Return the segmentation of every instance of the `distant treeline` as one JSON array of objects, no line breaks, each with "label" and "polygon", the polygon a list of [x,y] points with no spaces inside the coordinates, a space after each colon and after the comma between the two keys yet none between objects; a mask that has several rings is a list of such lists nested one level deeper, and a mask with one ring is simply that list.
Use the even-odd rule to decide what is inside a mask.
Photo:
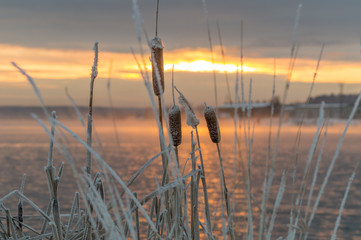
[{"label": "distant treeline", "polygon": [[[113,113],[116,119],[118,119],[130,117],[143,118],[151,117],[153,113],[151,109],[139,108],[114,108],[113,111],[107,107],[94,107],[93,110],[93,116],[97,118],[111,118]],[[41,118],[44,118],[45,115],[43,109],[40,107],[16,106],[0,106],[0,119],[27,119],[31,118],[31,113],[37,114],[36,115]],[[62,119],[77,119],[78,117],[76,112],[74,108],[69,106],[56,106],[54,107],[47,107],[48,112],[56,111],[58,117]],[[88,107],[78,107],[79,111],[82,116],[86,121],[88,111]]]},{"label": "distant treeline", "polygon": [[313,102],[314,104],[321,103],[322,103],[323,100],[326,103],[346,103],[352,105],[353,105],[358,96],[357,94],[347,94],[349,95],[341,94],[338,95],[332,94],[329,95],[322,95],[314,97],[313,96],[310,100],[311,105]]}]

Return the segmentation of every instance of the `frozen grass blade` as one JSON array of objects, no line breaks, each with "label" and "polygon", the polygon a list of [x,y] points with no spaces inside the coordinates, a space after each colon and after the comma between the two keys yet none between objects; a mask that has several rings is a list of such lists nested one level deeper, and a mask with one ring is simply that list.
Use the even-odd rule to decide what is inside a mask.
[{"label": "frozen grass blade", "polygon": [[[243,45],[243,20],[241,20],[241,28],[240,45],[240,53],[241,71],[241,97],[242,109],[243,113],[245,111],[244,106],[245,101],[244,94],[244,83],[243,79],[244,75],[244,62]],[[237,96],[238,98],[238,95]]]},{"label": "frozen grass blade", "polygon": [[[122,180],[117,176],[113,169],[108,166],[100,156],[100,155],[91,148],[76,134],[64,125],[56,120],[55,119],[55,123],[69,133],[82,145],[91,152],[95,159],[97,159],[104,169],[108,170],[109,172],[120,185],[125,188],[127,193],[131,195],[130,197],[134,200],[135,199],[133,195]],[[83,189],[88,188],[85,186],[90,186],[88,189],[90,194],[95,191],[95,194],[99,195],[95,188],[92,185],[90,180],[87,176],[86,179],[82,178],[75,168],[73,161],[71,157],[67,152],[64,146],[63,150],[73,171],[76,180],[81,194],[83,199],[87,199],[92,200],[92,199],[87,197]],[[138,201],[134,201],[144,215],[145,219],[149,222],[153,229],[155,229],[155,227],[151,221],[150,222],[148,217],[145,211],[141,206]],[[44,124],[34,115],[32,116],[42,125],[44,129],[50,136],[50,132],[49,132]],[[88,218],[93,229],[96,229],[96,224],[93,218]],[[90,207],[86,201],[84,201],[86,208],[89,214],[91,212]],[[87,225],[87,228],[89,229],[90,225]],[[91,204],[95,205],[98,203],[93,203]],[[89,230],[84,230],[86,232]],[[100,202],[103,204],[103,201]],[[94,232],[96,234],[98,233]]]},{"label": "frozen grass blade", "polygon": [[204,15],[206,22],[208,38],[209,46],[211,55],[211,59],[213,68],[213,75],[214,85],[215,103],[216,113],[218,117],[218,100],[217,87],[216,70],[214,66],[214,54],[212,40],[211,35],[209,22],[208,13],[207,7],[206,0],[202,0]]},{"label": "frozen grass blade", "polygon": [[266,237],[266,240],[270,240],[274,225],[278,209],[279,209],[283,196],[285,189],[286,185],[285,180],[285,171],[283,171],[281,181],[278,192],[277,197],[275,202],[271,219]]},{"label": "frozen grass blade", "polygon": [[60,122],[56,120],[54,122],[66,131],[81,144],[89,151],[90,151],[94,158],[98,160],[101,165],[113,176],[117,183],[119,183],[126,192],[134,202],[153,229],[154,230],[156,231],[155,225],[153,223],[146,212],[137,199],[136,199],[131,191],[115,172],[101,157],[98,153],[97,153],[75,133],[68,128]]},{"label": "frozen grass blade", "polygon": [[[140,174],[152,163],[160,156],[166,151],[163,151],[159,153],[153,157],[140,168],[133,176],[128,182],[127,184],[128,188]],[[122,192],[121,195],[122,196],[125,192]]]},{"label": "frozen grass blade", "polygon": [[83,127],[85,127],[85,121],[75,101],[70,94],[67,87],[66,86],[65,91],[66,95],[71,102],[73,106],[73,107],[75,110],[77,116]]},{"label": "frozen grass blade", "polygon": [[341,222],[341,218],[344,207],[350,190],[353,180],[354,180],[357,168],[358,168],[359,162],[358,162],[350,178],[349,179],[346,190],[345,191],[343,199],[341,203],[341,205],[339,209],[339,213],[336,222],[331,239],[332,240],[336,240],[337,238],[336,234],[340,223]]},{"label": "frozen grass blade", "polygon": [[248,146],[247,168],[246,191],[248,207],[248,214],[247,218],[248,218],[247,240],[251,240],[254,238],[253,225],[253,217],[252,202],[252,198],[251,185],[252,187],[251,178],[252,156],[252,148],[253,136],[252,138],[250,137],[251,131],[250,127],[251,127],[250,121],[252,106],[252,78],[250,79],[249,90],[249,99],[247,108],[248,128],[248,137],[244,136],[246,137],[245,142],[248,142],[247,146]]},{"label": "frozen grass blade", "polygon": [[348,120],[343,133],[339,141],[335,152],[328,169],[317,197],[316,202],[315,202],[309,219],[307,223],[307,228],[310,228],[312,222],[317,209],[321,198],[325,188],[327,184],[335,163],[337,159],[344,139],[348,129],[355,114],[358,108],[361,98],[361,92],[355,102],[354,106]]},{"label": "frozen grass blade", "polygon": [[113,103],[111,91],[111,77],[113,61],[111,60],[109,65],[108,78],[107,83],[107,87],[108,99],[111,112],[112,117],[112,121],[114,130],[114,132],[116,143],[120,151],[120,142],[119,138],[117,122],[116,121],[115,116]]},{"label": "frozen grass blade", "polygon": [[272,90],[271,107],[270,118],[269,127],[268,142],[266,159],[265,180],[264,178],[262,201],[261,213],[260,222],[259,232],[258,239],[261,240],[263,239],[264,231],[264,227],[266,211],[266,201],[267,201],[266,197],[269,193],[265,191],[269,190],[267,187],[268,183],[269,163],[271,156],[271,148],[272,130],[273,122],[274,108],[274,104],[276,84],[276,59],[274,59],[274,66],[273,85]]},{"label": "frozen grass blade", "polygon": [[19,67],[15,62],[11,62],[14,67],[18,69],[20,73],[24,75],[32,86],[35,93],[36,93],[37,97],[38,98],[42,108],[48,120],[49,118],[50,120],[50,114],[48,112],[46,108],[43,100],[39,90],[35,83],[35,82],[31,76],[26,73],[26,71]]},{"label": "frozen grass blade", "polygon": [[16,195],[21,198],[25,201],[31,206],[45,218],[46,220],[51,221],[52,219],[45,213],[34,203],[24,195],[24,194],[17,190],[15,190],[6,195],[2,198],[0,200],[0,204],[2,204],[5,200],[14,195]]},{"label": "frozen grass blade", "polygon": [[68,219],[68,224],[66,225],[65,236],[64,235],[64,240],[67,240],[68,238],[68,236],[70,232],[70,227],[74,218],[75,213],[77,205],[78,205],[79,201],[79,194],[80,193],[76,192],[74,198],[71,209],[70,214],[69,221]]},{"label": "frozen grass blade", "polygon": [[[315,187],[318,173],[319,167],[322,157],[325,145],[327,135],[328,125],[328,120],[326,124],[326,129],[324,130],[324,134],[319,152],[315,168],[313,178],[309,192],[309,194],[307,202],[307,206],[305,212],[305,218],[304,216],[305,221],[307,221],[309,212],[309,208],[311,203],[311,200],[313,195],[314,187]],[[309,229],[306,229],[306,235],[308,230]]]},{"label": "frozen grass blade", "polygon": [[235,84],[235,93],[234,112],[234,149],[233,170],[233,176],[235,182],[236,180],[236,176],[237,162],[238,148],[237,150],[238,140],[238,115],[239,101],[238,97],[239,91],[239,75],[238,66],[237,69]]},{"label": "frozen grass blade", "polygon": [[[226,66],[226,62],[224,50],[223,46],[222,37],[222,36],[218,22],[217,23],[217,30],[220,44],[221,52],[222,57],[224,66]],[[231,104],[233,103],[231,93],[230,87],[228,79],[228,74],[226,68],[224,71],[226,81],[228,96],[229,94],[229,103]],[[238,72],[238,68],[237,66],[237,70]]]},{"label": "frozen grass blade", "polygon": [[297,58],[298,48],[295,48],[296,38],[296,34],[302,5],[300,4],[298,7],[296,14],[296,18],[293,33],[290,61],[289,63],[288,72],[286,80],[286,83],[283,95],[282,104],[280,111],[278,124],[278,128],[272,157],[270,172],[268,176],[267,185],[265,193],[266,193],[265,200],[265,206],[267,206],[268,201],[269,197],[269,193],[272,185],[274,174],[276,161],[277,157],[280,135],[282,124],[283,115],[286,102],[291,81],[293,69]]},{"label": "frozen grass blade", "polygon": [[[301,216],[301,211],[303,203],[305,193],[306,193],[307,184],[307,180],[310,170],[310,165],[317,145],[324,120],[324,107],[325,103],[323,101],[322,103],[319,112],[319,116],[317,125],[317,129],[313,139],[312,144],[310,148],[306,164],[302,178],[299,192],[298,193],[295,204],[294,202],[293,204],[293,198],[294,194],[292,194],[291,213],[289,229],[289,234],[290,238],[294,238],[295,237],[297,228],[291,226],[297,226]],[[295,182],[296,177],[297,159],[294,165],[292,192],[294,192]],[[293,205],[294,203],[297,210],[297,213],[296,218],[293,223],[294,210]]]},{"label": "frozen grass blade", "polygon": [[296,42],[296,36],[297,30],[299,23],[300,15],[302,7],[302,4],[299,4],[297,9],[295,23],[293,31],[292,40],[291,57],[295,54],[294,53]]}]

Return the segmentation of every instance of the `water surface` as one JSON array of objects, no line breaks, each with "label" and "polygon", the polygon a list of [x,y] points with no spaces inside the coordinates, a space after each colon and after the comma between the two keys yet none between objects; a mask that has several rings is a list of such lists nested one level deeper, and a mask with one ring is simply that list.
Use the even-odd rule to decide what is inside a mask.
[{"label": "water surface", "polygon": [[[24,193],[44,210],[50,200],[44,169],[47,163],[49,137],[35,120],[18,120],[0,120],[0,198],[15,189],[19,189],[23,174],[26,173],[27,177]],[[154,120],[132,118],[116,122],[118,126],[119,146],[116,140],[111,120],[95,120],[96,132],[101,142],[101,148],[95,144],[99,152],[121,177],[124,181],[128,181],[139,168],[159,152],[158,131]],[[286,123],[282,128],[275,168],[276,172],[271,192],[269,210],[271,211],[278,189],[282,171],[288,167],[286,190],[277,218],[273,236],[285,236],[288,229],[292,195],[292,190],[298,191],[309,151],[317,127],[311,124],[303,127],[297,156],[296,134],[298,129],[294,124]],[[360,159],[361,124],[354,123],[350,128],[342,147],[341,151],[310,230],[310,239],[329,239],[335,224],[339,209],[348,181],[356,164]],[[234,128],[232,119],[222,119],[220,123],[222,136],[221,149],[228,189],[235,190],[236,226],[237,233],[244,232],[247,212],[247,204],[243,181],[243,166],[247,160],[247,150],[244,140],[252,136],[253,120],[250,126],[250,134],[246,123],[246,132],[240,127],[238,137],[241,148],[237,155],[237,163],[234,162]],[[261,199],[267,155],[269,133],[268,120],[263,120],[254,125],[251,160],[252,164],[251,171],[252,191],[256,203],[253,208],[256,227],[259,221],[259,206]],[[219,171],[219,161],[216,147],[209,138],[205,123],[201,121],[199,131],[209,190],[209,195],[212,212],[220,208]],[[361,218],[361,176],[357,173],[348,197],[337,236],[341,239],[361,239],[361,232],[359,225]],[[77,187],[69,165],[59,152],[55,150],[54,163],[57,168],[65,161],[64,171],[59,190],[61,209],[65,212],[69,211]],[[326,141],[326,145],[320,166],[315,192],[317,194],[332,158],[345,124],[344,122],[330,124]],[[161,181],[161,159],[157,159],[134,183],[131,188],[138,193],[140,198],[156,189],[157,183]],[[190,128],[183,124],[183,144],[179,147],[180,165],[182,169],[190,156],[191,144]],[[80,165],[85,161],[85,149],[67,134],[69,150]],[[78,121],[58,119],[85,139],[85,130]],[[294,165],[298,166],[295,186],[292,185],[292,173]],[[272,131],[271,148],[274,149],[276,130],[275,126]],[[17,202],[16,197],[5,203],[10,207],[15,207]],[[310,175],[312,178],[316,160],[314,156]],[[221,226],[218,220],[214,230],[219,232]],[[190,162],[188,162],[184,172],[189,171]],[[316,148],[315,156],[317,156],[321,143]],[[235,172],[239,176],[236,180],[232,177]]]}]

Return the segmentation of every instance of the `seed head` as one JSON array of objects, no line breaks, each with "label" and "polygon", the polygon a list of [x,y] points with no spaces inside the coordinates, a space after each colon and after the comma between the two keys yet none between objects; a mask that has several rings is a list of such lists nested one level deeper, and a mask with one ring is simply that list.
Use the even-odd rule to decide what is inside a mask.
[{"label": "seed head", "polygon": [[[161,95],[164,91],[164,71],[163,54],[163,50],[164,46],[162,40],[158,37],[156,37],[152,39],[151,49],[152,59],[151,57],[152,63],[152,74],[153,86],[154,94],[157,96]],[[158,83],[159,83],[160,81],[161,88],[160,88]],[[158,78],[159,76],[159,80],[158,82]]]},{"label": "seed head", "polygon": [[178,105],[173,105],[169,110],[168,114],[169,116],[169,125],[171,136],[172,134],[173,144],[174,146],[178,146],[181,144],[182,140],[181,118],[181,113],[179,108]]},{"label": "seed head", "polygon": [[207,106],[205,103],[206,107],[204,111],[204,116],[207,123],[207,125],[209,132],[210,137],[213,143],[219,143],[221,139],[221,138],[218,121],[217,118],[214,108],[211,106]]}]

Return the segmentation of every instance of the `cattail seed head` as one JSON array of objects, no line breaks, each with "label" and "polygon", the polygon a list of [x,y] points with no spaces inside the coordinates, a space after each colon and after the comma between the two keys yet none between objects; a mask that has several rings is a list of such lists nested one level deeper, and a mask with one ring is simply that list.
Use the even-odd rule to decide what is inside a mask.
[{"label": "cattail seed head", "polygon": [[170,132],[172,136],[173,142],[173,146],[178,146],[181,144],[182,140],[181,118],[181,114],[180,109],[178,106],[179,105],[173,105],[169,110],[168,114],[169,116],[169,124]]},{"label": "cattail seed head", "polygon": [[[154,94],[157,96],[161,95],[164,91],[164,71],[163,54],[163,50],[164,46],[162,40],[158,37],[156,35],[156,37],[152,39],[151,48],[152,56],[151,61],[152,59],[152,74],[153,86]],[[159,75],[159,82],[158,81],[158,73]],[[161,87],[160,85],[159,87],[159,83],[160,82]]]},{"label": "cattail seed head", "polygon": [[220,131],[218,122],[216,114],[214,108],[211,106],[207,106],[206,104],[206,107],[204,111],[204,116],[207,123],[207,125],[209,132],[210,137],[213,143],[219,143],[221,139]]}]

